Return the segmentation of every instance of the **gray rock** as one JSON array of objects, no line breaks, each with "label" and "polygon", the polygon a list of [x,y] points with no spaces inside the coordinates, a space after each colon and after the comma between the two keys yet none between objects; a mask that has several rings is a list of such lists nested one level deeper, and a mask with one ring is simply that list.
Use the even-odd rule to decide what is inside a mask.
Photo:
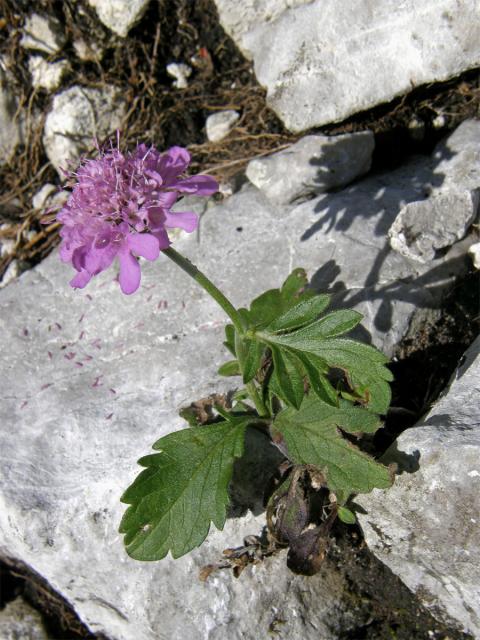
[{"label": "gray rock", "polygon": [[130,29],[140,21],[148,6],[150,0],[88,0],[88,4],[95,9],[100,20],[105,26],[118,35],[122,37],[126,37]]},{"label": "gray rock", "polygon": [[478,551],[480,547],[480,530],[478,518],[480,511],[480,426],[478,418],[478,400],[480,396],[480,337],[469,350],[448,391],[418,425],[404,432],[393,447],[384,456],[385,461],[398,463],[400,472],[393,487],[387,492],[376,490],[367,496],[360,496],[356,500],[367,513],[357,513],[369,547],[381,561],[391,568],[431,611],[434,616],[443,621],[454,620],[475,637],[480,637],[480,618],[478,604],[480,600],[480,564]]},{"label": "gray rock", "polygon": [[4,640],[50,640],[45,628],[40,614],[22,599],[19,597],[8,603],[4,609],[0,611],[0,637]]},{"label": "gray rock", "polygon": [[374,143],[374,134],[370,131],[334,136],[326,136],[316,135],[306,136],[287,149],[266,157],[252,160],[247,167],[246,174],[250,181],[272,201],[285,204],[311,195],[347,185],[359,176],[365,174],[370,169]]},{"label": "gray rock", "polygon": [[61,60],[54,62],[49,62],[40,55],[35,55],[30,57],[28,63],[29,69],[32,79],[32,87],[40,89],[44,89],[47,91],[53,91],[58,88],[65,72],[69,69],[69,63],[65,60]]},{"label": "gray rock", "polygon": [[465,237],[468,229],[477,216],[480,195],[479,191],[463,191],[457,189],[444,191],[423,201],[409,203],[402,209],[388,233],[390,240],[391,247],[406,257],[425,263],[433,259],[439,249],[443,249],[450,246],[455,242]]},{"label": "gray rock", "polygon": [[478,0],[439,0],[419,6],[415,0],[409,0],[399,3],[392,0],[371,0],[354,3],[340,3],[335,0],[250,0],[240,3],[235,0],[215,0],[222,25],[245,53],[253,59],[257,78],[267,89],[267,101],[291,131],[300,132],[315,126],[342,120],[352,114],[390,100],[422,84],[447,79],[480,64],[480,23],[477,18],[480,7]]},{"label": "gray rock", "polygon": [[105,86],[101,89],[74,86],[58,94],[54,97],[51,109],[46,118],[43,139],[43,143],[48,157],[61,176],[61,167],[66,168],[68,161],[77,161],[81,154],[91,148],[95,137],[101,140],[120,127],[126,110],[125,103],[115,88],[110,86]]},{"label": "gray rock", "polygon": [[[0,470],[0,554],[28,563],[68,600],[91,630],[121,640],[157,640],[158,636],[213,639],[266,637],[273,619],[286,620],[280,631],[284,638],[333,639],[346,635],[355,612],[341,597],[349,588],[337,574],[325,570],[311,579],[291,575],[284,566],[284,555],[267,560],[267,564],[247,569],[238,581],[227,573],[214,574],[205,585],[195,579],[200,567],[218,560],[224,547],[241,544],[244,534],[258,534],[265,521],[254,500],[245,501],[256,513],[228,519],[223,533],[212,530],[204,546],[176,562],[169,557],[158,563],[138,563],[126,557],[117,529],[123,510],[118,498],[140,470],[134,461],[150,451],[151,444],[158,438],[183,426],[177,410],[195,399],[232,388],[236,382],[219,378],[215,370],[229,356],[222,346],[224,313],[197,285],[163,256],[155,263],[142,263],[142,288],[132,297],[121,296],[113,268],[97,277],[85,291],[72,291],[67,283],[73,272],[54,254],[0,292],[0,388],[4,389],[0,411],[2,464]],[[417,308],[436,306],[453,273],[464,266],[464,249],[459,260],[452,251],[429,265],[414,264],[391,250],[385,235],[404,202],[418,200],[434,176],[436,161],[420,158],[392,173],[368,177],[338,193],[326,194],[293,208],[274,206],[250,184],[221,205],[209,208],[202,216],[199,235],[182,235],[174,245],[203,269],[238,307],[249,303],[253,296],[280,283],[294,267],[305,266],[317,289],[336,293],[336,304],[355,306],[365,313],[365,330],[371,333],[373,342],[389,353],[406,331]],[[245,487],[234,487],[233,495],[245,496]]]},{"label": "gray rock", "polygon": [[208,117],[205,124],[207,137],[209,141],[214,142],[220,141],[228,135],[240,117],[239,113],[233,110],[225,110],[213,114]]},{"label": "gray rock", "polygon": [[58,20],[52,16],[44,16],[33,13],[26,20],[23,29],[23,34],[20,43],[23,48],[41,51],[47,54],[57,53],[63,46],[66,40],[65,34],[62,26]]},{"label": "gray rock", "polygon": [[18,112],[18,102],[9,86],[7,77],[0,60],[0,166],[8,163],[13,155],[18,144],[23,143],[23,133],[22,116]]},{"label": "gray rock", "polygon": [[73,42],[73,47],[77,56],[81,61],[86,62],[99,62],[103,58],[104,51],[97,42],[88,42],[83,39],[78,39]]}]

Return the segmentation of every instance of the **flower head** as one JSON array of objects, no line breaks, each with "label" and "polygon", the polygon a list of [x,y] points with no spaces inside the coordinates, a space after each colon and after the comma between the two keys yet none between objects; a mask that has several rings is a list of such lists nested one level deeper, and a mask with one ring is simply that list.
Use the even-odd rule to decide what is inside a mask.
[{"label": "flower head", "polygon": [[60,255],[63,262],[71,262],[77,273],[70,283],[73,287],[84,288],[93,276],[108,268],[117,256],[120,264],[119,280],[122,291],[129,295],[138,289],[141,275],[137,257],[141,256],[149,260],[154,260],[159,256],[159,252],[169,246],[168,229],[177,227],[191,233],[198,225],[196,213],[172,211],[173,206],[181,194],[210,195],[218,191],[218,185],[212,177],[205,175],[181,177],[190,163],[190,156],[187,150],[180,147],[173,147],[163,154],[154,148],[141,144],[132,152],[122,153],[118,147],[100,151],[99,158],[82,161],[78,170],[66,173],[73,181],[73,188],[68,200],[56,217],[62,223]]}]

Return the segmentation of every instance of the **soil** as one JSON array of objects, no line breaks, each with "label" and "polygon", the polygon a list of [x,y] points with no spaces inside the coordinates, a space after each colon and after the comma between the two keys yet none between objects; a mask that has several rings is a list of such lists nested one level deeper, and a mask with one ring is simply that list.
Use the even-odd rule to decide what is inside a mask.
[{"label": "soil", "polygon": [[[115,37],[99,23],[89,5],[71,0],[38,0],[35,10],[53,14],[66,26],[68,40],[64,53],[73,65],[61,88],[79,84],[98,87],[108,83],[118,86],[133,106],[122,128],[124,145],[151,140],[160,148],[177,144],[187,146],[193,155],[192,170],[211,173],[225,183],[242,181],[242,171],[249,160],[283,148],[299,137],[288,132],[266,103],[264,89],[258,85],[250,64],[220,27],[213,0],[152,0],[147,14],[125,41]],[[392,405],[396,407],[373,441],[374,454],[381,455],[405,427],[415,424],[445,388],[462,355],[478,333],[480,318],[478,275],[465,263],[465,274],[448,293],[438,314],[417,318],[391,365],[395,376]],[[339,123],[314,131],[329,134],[372,129],[377,140],[372,169],[393,168],[414,153],[429,154],[437,142],[466,118],[479,116],[480,108],[480,74],[477,68],[449,82],[420,87],[405,96]],[[423,639],[454,640],[469,637],[451,628],[444,628],[423,608],[415,596],[367,550],[358,529],[337,524],[334,531],[335,540],[326,559],[332,571],[342,571],[350,585],[349,597],[358,614],[358,627],[343,640]],[[40,141],[44,115],[27,129],[27,144],[17,152],[10,165],[0,168],[0,221],[13,225],[5,236],[16,239],[14,251],[0,259],[0,280],[12,259],[16,259],[27,269],[43,259],[58,242],[57,229],[45,230],[40,223],[42,212],[32,209],[31,198],[45,182],[59,183],[58,176],[47,160]],[[0,609],[19,594],[42,612],[52,639],[102,638],[89,632],[66,602],[27,567],[5,561],[0,563]],[[46,93],[32,90],[27,67],[27,54],[19,45],[19,29],[31,7],[30,0],[0,0],[0,55],[8,51],[15,64],[9,71],[14,77],[14,89],[24,110],[45,114],[51,99]],[[242,115],[232,133],[221,143],[206,142],[204,127],[207,116],[222,109],[235,109]],[[187,89],[174,91],[165,66],[174,60],[188,63],[194,70]],[[73,55],[73,38],[99,42],[105,51],[103,58],[82,63]],[[444,116],[444,125],[436,125],[437,116]]]}]

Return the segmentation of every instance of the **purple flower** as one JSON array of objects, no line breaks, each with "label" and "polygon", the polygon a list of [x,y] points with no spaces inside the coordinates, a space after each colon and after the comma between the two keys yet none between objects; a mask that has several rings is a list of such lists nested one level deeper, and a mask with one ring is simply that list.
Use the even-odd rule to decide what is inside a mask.
[{"label": "purple flower", "polygon": [[120,267],[119,280],[122,292],[129,295],[138,289],[141,276],[138,255],[153,261],[159,256],[159,252],[170,245],[167,229],[177,227],[191,233],[198,225],[196,213],[172,211],[171,209],[181,194],[210,195],[218,191],[218,185],[212,177],[205,175],[181,177],[190,163],[190,156],[187,150],[180,147],[173,147],[163,154],[141,143],[133,152],[122,153],[117,147],[102,151],[97,159],[82,161],[76,172],[67,172],[68,177],[73,178],[73,189],[67,202],[57,215],[57,220],[62,223],[60,254],[62,261],[71,262],[77,273],[70,283],[73,287],[84,288],[93,276],[108,268],[118,255]]}]

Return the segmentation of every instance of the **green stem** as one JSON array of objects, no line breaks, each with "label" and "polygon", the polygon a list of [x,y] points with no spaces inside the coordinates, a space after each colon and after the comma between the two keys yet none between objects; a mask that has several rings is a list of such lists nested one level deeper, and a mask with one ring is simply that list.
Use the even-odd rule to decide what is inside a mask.
[{"label": "green stem", "polygon": [[[170,247],[161,251],[189,275],[214,299],[230,318],[241,340],[245,333],[245,327],[242,318],[237,310],[223,294],[199,269],[175,250]],[[246,387],[255,405],[256,410],[260,417],[265,417],[269,415],[264,403],[253,381],[247,384]]]},{"label": "green stem", "polygon": [[245,329],[244,324],[240,315],[230,302],[216,286],[193,264],[189,260],[185,258],[174,249],[170,247],[161,251],[189,275],[216,301],[229,317],[238,333],[243,336]]}]

